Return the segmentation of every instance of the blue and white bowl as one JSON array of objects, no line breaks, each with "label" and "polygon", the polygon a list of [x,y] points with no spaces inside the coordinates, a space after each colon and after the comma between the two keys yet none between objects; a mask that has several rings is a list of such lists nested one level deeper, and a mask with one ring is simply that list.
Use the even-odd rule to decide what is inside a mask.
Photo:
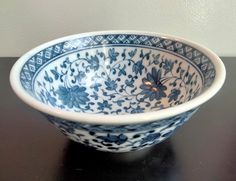
[{"label": "blue and white bowl", "polygon": [[208,49],[193,42],[172,36],[160,34],[134,31],[108,31],[106,32],[94,32],[69,36],[52,41],[35,48],[24,55],[16,62],[11,71],[10,78],[11,85],[16,94],[26,103],[44,114],[48,119],[52,123],[71,139],[75,141],[95,148],[99,150],[113,152],[126,152],[143,148],[159,143],[167,138],[180,126],[191,117],[198,107],[216,94],[223,85],[225,78],[225,68],[219,57]]}]

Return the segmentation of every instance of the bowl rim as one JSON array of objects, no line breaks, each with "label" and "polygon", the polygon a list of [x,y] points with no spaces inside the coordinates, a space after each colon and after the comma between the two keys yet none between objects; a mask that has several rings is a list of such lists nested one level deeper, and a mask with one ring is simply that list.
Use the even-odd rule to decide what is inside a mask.
[{"label": "bowl rim", "polygon": [[[213,97],[220,89],[223,85],[225,80],[226,74],[225,66],[219,57],[212,51],[204,46],[197,43],[177,36],[154,32],[143,31],[129,30],[113,30],[109,31],[98,31],[76,34],[56,39],[40,45],[32,49],[19,58],[15,63],[12,68],[10,72],[10,83],[13,90],[20,99],[30,106],[41,112],[61,118],[67,120],[90,124],[101,124],[114,125],[135,124],[144,123],[161,120],[175,116],[193,109],[198,107]],[[178,41],[189,45],[197,49],[202,52],[211,60],[214,65],[216,74],[213,82],[209,88],[196,97],[189,101],[175,106],[160,110],[141,113],[132,114],[114,115],[94,114],[90,113],[85,113],[73,112],[64,110],[47,105],[37,100],[25,91],[20,82],[20,72],[22,67],[27,60],[33,55],[41,50],[58,43],[64,41],[72,40],[76,38],[87,36],[102,35],[106,34],[134,34],[141,35],[156,36],[169,39],[174,41]]]}]

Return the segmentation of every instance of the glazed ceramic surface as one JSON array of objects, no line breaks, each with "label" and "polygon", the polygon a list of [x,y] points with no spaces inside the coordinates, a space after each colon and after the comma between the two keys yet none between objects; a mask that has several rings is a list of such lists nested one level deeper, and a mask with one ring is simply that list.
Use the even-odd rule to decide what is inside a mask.
[{"label": "glazed ceramic surface", "polygon": [[[11,82],[14,90],[26,103],[30,99],[34,102],[32,106],[44,113],[47,118],[66,135],[73,140],[96,148],[105,151],[125,152],[146,147],[159,142],[170,136],[174,130],[188,120],[198,106],[215,94],[223,84],[225,73],[223,64],[218,57],[211,52],[189,42],[154,34],[131,32],[98,32],[71,36],[51,42],[35,49],[20,59],[18,65],[14,66],[11,76]],[[19,85],[24,96],[17,92]],[[16,87],[13,79],[19,79]],[[210,89],[214,86],[215,90],[210,93]],[[211,94],[207,97],[206,93]]]},{"label": "glazed ceramic surface", "polygon": [[117,125],[113,126],[109,125],[94,125],[75,122],[53,117],[55,116],[45,115],[51,123],[52,123],[62,131],[66,135],[71,139],[75,141],[95,148],[99,150],[113,152],[125,152],[132,151],[150,146],[158,143],[164,140],[174,133],[175,130],[191,117],[196,110],[192,110],[187,112],[180,115],[163,120],[147,123],[139,124]]}]

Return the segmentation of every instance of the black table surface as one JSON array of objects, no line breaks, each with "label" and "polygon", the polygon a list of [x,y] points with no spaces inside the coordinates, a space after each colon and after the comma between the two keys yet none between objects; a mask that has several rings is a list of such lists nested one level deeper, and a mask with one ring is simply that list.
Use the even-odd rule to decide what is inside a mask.
[{"label": "black table surface", "polygon": [[58,180],[71,180],[88,181],[92,180],[123,181],[141,181],[145,180],[150,181],[158,180],[165,181],[236,181],[236,86],[235,82],[236,76],[236,58],[223,58],[227,71],[227,79],[222,89],[215,97],[203,105],[198,112],[173,135],[165,141],[149,149],[128,153],[119,154],[100,152],[84,146],[69,140],[56,129],[40,114],[35,110],[28,106],[18,99],[10,88],[9,79],[9,72],[11,67],[18,58],[0,58],[0,181],[28,181],[41,180],[45,181]]}]

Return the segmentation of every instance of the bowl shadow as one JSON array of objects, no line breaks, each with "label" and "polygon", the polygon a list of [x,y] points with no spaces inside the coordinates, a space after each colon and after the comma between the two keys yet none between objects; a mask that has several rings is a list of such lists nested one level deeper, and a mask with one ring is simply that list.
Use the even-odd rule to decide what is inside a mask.
[{"label": "bowl shadow", "polygon": [[125,153],[116,153],[100,152],[72,141],[69,142],[65,150],[64,155],[62,159],[62,163],[58,174],[59,180],[84,180],[88,181],[93,180],[116,180],[128,181],[135,180],[154,180],[158,179],[165,180],[169,180],[168,178],[172,176],[176,169],[176,158],[170,140],[167,140],[155,146],[138,151],[131,152]]}]

